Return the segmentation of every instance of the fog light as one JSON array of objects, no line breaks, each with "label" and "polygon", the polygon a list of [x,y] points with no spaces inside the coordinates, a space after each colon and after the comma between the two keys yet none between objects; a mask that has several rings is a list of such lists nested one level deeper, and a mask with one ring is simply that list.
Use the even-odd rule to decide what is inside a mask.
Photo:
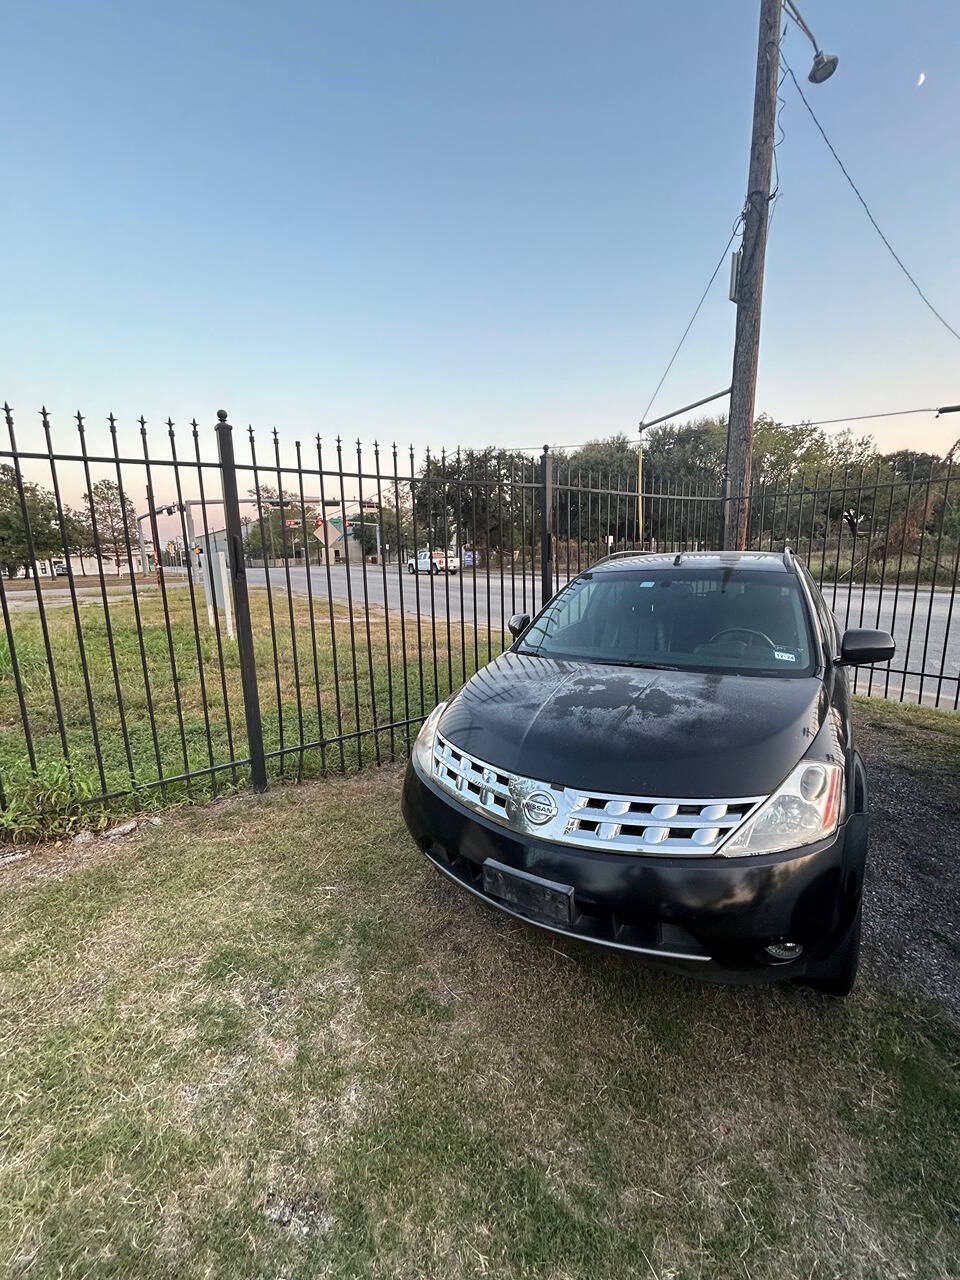
[{"label": "fog light", "polygon": [[785,962],[795,960],[802,954],[803,948],[801,944],[790,941],[780,941],[768,944],[765,949],[768,955],[773,959],[780,962]]}]

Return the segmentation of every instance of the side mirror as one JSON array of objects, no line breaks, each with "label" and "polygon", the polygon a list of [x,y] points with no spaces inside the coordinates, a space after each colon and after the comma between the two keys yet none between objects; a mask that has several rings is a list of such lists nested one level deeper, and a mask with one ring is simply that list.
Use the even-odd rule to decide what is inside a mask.
[{"label": "side mirror", "polygon": [[530,615],[526,613],[518,613],[511,616],[508,621],[508,629],[515,639],[519,638],[521,634],[525,631],[530,624]]},{"label": "side mirror", "polygon": [[895,642],[889,634],[881,631],[865,629],[847,629],[842,636],[840,656],[838,660],[839,665],[861,666],[890,661],[895,655]]}]

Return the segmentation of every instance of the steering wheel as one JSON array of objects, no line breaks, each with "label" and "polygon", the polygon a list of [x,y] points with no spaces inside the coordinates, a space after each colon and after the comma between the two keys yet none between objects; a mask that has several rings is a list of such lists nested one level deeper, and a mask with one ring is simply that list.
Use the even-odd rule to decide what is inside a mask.
[{"label": "steering wheel", "polygon": [[759,638],[763,643],[773,649],[776,649],[776,644],[764,632],[745,627],[730,627],[716,632],[710,639],[708,643],[712,644],[724,636],[741,634],[751,637]]}]

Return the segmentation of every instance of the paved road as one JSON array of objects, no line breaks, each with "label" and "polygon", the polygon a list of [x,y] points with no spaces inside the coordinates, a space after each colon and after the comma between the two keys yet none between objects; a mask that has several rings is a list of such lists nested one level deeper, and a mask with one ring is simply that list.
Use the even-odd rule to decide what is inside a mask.
[{"label": "paved road", "polygon": [[[541,583],[528,573],[525,579],[516,572],[512,588],[509,575],[505,575],[503,585],[503,605],[501,609],[501,583],[499,574],[491,575],[470,569],[450,576],[398,573],[397,564],[387,566],[387,589],[385,597],[382,566],[366,566],[366,597],[371,605],[400,611],[402,591],[404,613],[429,617],[433,612],[446,619],[448,594],[451,621],[477,622],[498,630],[514,612],[531,611],[534,594],[539,605]],[[352,564],[348,573],[355,611],[362,611],[364,600],[364,575],[362,566]],[[337,602],[346,602],[348,598],[346,567],[336,564],[330,569],[332,596]],[[315,599],[327,601],[326,569],[310,566],[311,586]],[[291,588],[296,595],[307,594],[307,570],[303,567],[290,570]],[[286,590],[286,576],[283,568],[270,568],[271,587]],[[251,586],[265,585],[265,570],[249,569],[247,578]]]},{"label": "paved road", "polygon": [[[902,585],[899,594],[888,585],[880,596],[877,587],[845,584],[824,584],[824,595],[842,627],[863,625],[891,631],[898,645],[894,667],[907,667],[914,675],[875,673],[871,684],[869,673],[857,672],[856,691],[898,697],[902,686],[908,699],[934,705],[939,689],[940,705],[953,708],[960,669],[960,596],[951,608],[950,592],[921,587],[914,601],[912,585]],[[513,579],[470,569],[452,577],[399,574],[396,565],[388,565],[386,595],[381,566],[366,566],[366,598],[362,565],[350,566],[349,581],[356,618],[362,619],[365,597],[372,607],[400,611],[402,590],[404,612],[414,616],[418,609],[423,619],[434,613],[446,623],[448,605],[452,625],[479,623],[499,632],[514,611],[530,611],[540,597],[539,577],[515,575]],[[342,564],[330,567],[333,600],[348,603],[348,573]],[[34,591],[11,591],[6,594],[11,613],[37,609]],[[316,602],[327,601],[326,569],[310,566],[311,586]],[[67,586],[46,588],[43,593],[45,607],[56,608],[70,606]],[[290,568],[290,585],[294,595],[307,596],[307,569],[300,566]],[[107,583],[110,598],[129,593],[129,580],[112,577]],[[271,589],[286,591],[286,574],[284,568],[270,568]],[[100,600],[99,586],[78,586],[78,595],[84,604]],[[168,588],[186,586],[185,571],[170,570],[167,575]],[[264,569],[249,569],[249,585],[265,587],[266,575]]]},{"label": "paved road", "polygon": [[[960,595],[951,603],[951,592],[920,587],[914,600],[912,584],[902,584],[899,593],[892,586],[885,586],[882,595],[876,587],[844,584],[840,585],[824,584],[823,594],[841,626],[876,628],[890,632],[897,643],[897,654],[891,666],[923,674],[891,675],[889,679],[889,696],[895,696],[903,686],[905,699],[919,701],[931,705],[937,704],[937,690],[940,685],[939,706],[954,707],[957,693],[957,677],[960,672]],[[875,673],[872,683],[869,672],[857,672],[854,686],[858,693],[884,694],[887,683],[886,673]]]},{"label": "paved road", "polygon": [[[921,587],[914,602],[912,587],[902,584],[898,595],[887,585],[881,595],[876,587],[845,584],[824,584],[825,600],[834,610],[841,626],[879,627],[892,633],[898,646],[894,667],[905,667],[918,674],[889,676],[889,695],[898,695],[902,683],[907,699],[920,699],[922,671],[922,702],[934,705],[941,673],[946,677],[940,685],[940,705],[953,707],[960,667],[960,596],[951,611],[950,592]],[[540,598],[539,579],[504,576],[502,608],[500,576],[469,570],[451,577],[399,574],[396,565],[387,566],[387,590],[385,598],[382,567],[367,565],[366,597],[371,605],[399,611],[402,585],[404,612],[416,615],[418,586],[420,615],[427,618],[434,611],[446,621],[448,587],[451,622],[479,623],[499,631],[513,611],[530,610],[531,600]],[[361,565],[351,565],[349,573],[355,616],[362,617],[364,598],[363,571]],[[343,565],[331,566],[331,590],[335,601],[347,602],[347,571]],[[326,569],[310,566],[311,585],[315,600],[327,600]],[[307,595],[307,569],[299,567],[290,569],[291,590],[297,595]],[[282,568],[270,569],[271,587],[286,591],[286,575]],[[888,682],[886,673],[875,674],[870,693],[883,695]],[[247,575],[252,586],[265,584],[265,570],[250,569]],[[868,693],[869,673],[857,673],[856,691]],[[945,636],[948,648],[942,668]]]}]

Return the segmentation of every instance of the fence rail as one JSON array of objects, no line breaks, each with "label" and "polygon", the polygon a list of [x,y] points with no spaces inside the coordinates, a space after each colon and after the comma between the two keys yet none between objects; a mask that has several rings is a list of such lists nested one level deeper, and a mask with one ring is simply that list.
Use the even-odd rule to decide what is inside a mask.
[{"label": "fence rail", "polygon": [[[265,442],[233,430],[221,412],[215,457],[203,447],[197,422],[180,432],[168,419],[159,450],[142,418],[130,432],[112,417],[94,434],[76,414],[71,444],[57,450],[49,414],[41,412],[42,441],[18,446],[13,411],[4,407],[9,447],[0,451],[0,606],[0,835],[25,839],[90,806],[146,806],[182,795],[213,795],[246,782],[345,770],[403,755],[430,709],[506,646],[511,613],[532,613],[564,583],[613,549],[692,550],[719,545],[725,502],[716,483],[644,477],[578,468],[545,452],[535,460],[462,450],[424,456],[319,439],[283,451],[277,431]],[[960,497],[952,466],[893,479],[862,470],[756,485],[749,504],[749,546],[792,550],[806,561],[841,623],[891,629],[899,648],[892,665],[854,676],[863,693],[956,709],[960,700],[960,638],[953,618],[960,556]],[[460,562],[457,573],[410,572],[424,548]]]}]

